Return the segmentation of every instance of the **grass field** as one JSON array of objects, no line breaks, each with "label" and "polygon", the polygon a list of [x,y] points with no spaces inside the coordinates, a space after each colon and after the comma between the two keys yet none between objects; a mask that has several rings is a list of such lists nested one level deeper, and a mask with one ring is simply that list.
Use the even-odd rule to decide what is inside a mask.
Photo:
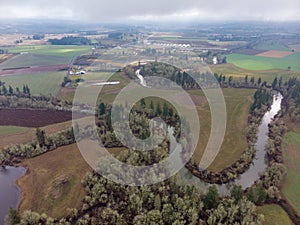
[{"label": "grass field", "polygon": [[300,215],[300,163],[299,165],[300,157],[300,134],[291,131],[284,137],[283,144],[283,148],[284,162],[286,166],[287,170],[287,174],[285,179],[283,183],[282,191],[284,195],[289,202],[297,211]]},{"label": "grass field", "polygon": [[227,79],[230,76],[234,77],[234,81],[239,81],[243,82],[244,80],[245,75],[248,75],[250,79],[251,76],[255,77],[255,81],[257,81],[259,77],[261,77],[263,81],[267,81],[270,85],[273,81],[276,76],[278,77],[282,76],[283,80],[287,80],[290,76],[291,77],[295,76],[299,78],[300,76],[300,71],[289,71],[285,69],[281,70],[282,69],[262,70],[251,70],[242,68],[235,65],[231,63],[226,63],[228,64],[210,65],[210,69],[211,69],[213,73],[221,74],[226,75]]},{"label": "grass field", "polygon": [[[245,129],[247,126],[247,121],[249,110],[254,94],[254,90],[242,89],[223,89],[223,93],[225,98],[227,114],[227,124],[225,136],[221,149],[215,160],[212,164],[208,169],[214,171],[219,171],[225,168],[230,165],[237,160],[238,160],[241,154],[245,149],[247,145],[245,134]],[[194,155],[196,162],[200,162],[202,156],[205,148],[208,141],[211,127],[210,118],[210,111],[208,105],[204,107],[198,107],[198,112],[200,119],[201,126],[200,133],[199,142]]]},{"label": "grass field", "polygon": [[277,59],[279,58],[270,58],[266,57],[256,56],[237,54],[232,54],[227,56],[227,61],[234,64],[239,67],[250,70],[263,70],[280,69],[287,70],[289,66],[290,66],[292,70],[300,71],[300,63],[299,65],[300,57],[300,53],[294,53],[294,54],[287,56],[288,57]]},{"label": "grass field", "polygon": [[[254,94],[254,90],[242,89],[223,89],[226,103],[227,105],[227,127],[225,139],[221,151],[216,159],[209,169],[215,171],[219,171],[230,165],[238,159],[246,147],[245,129],[247,125],[247,121],[249,110]],[[210,119],[211,117],[209,107],[207,103],[202,101],[197,108],[201,125],[199,141],[200,140],[194,155],[196,162],[200,162],[200,160],[207,144],[209,137],[211,126]],[[117,80],[121,81],[121,85],[104,86],[100,95],[100,99],[106,103],[112,103],[118,93],[126,84],[129,80],[123,75],[118,73],[113,76],[111,80]],[[89,78],[97,80],[108,75],[107,73],[100,73],[96,74],[88,74]],[[90,102],[90,97],[94,91],[93,89],[88,90],[86,95],[79,99],[81,100],[79,101]],[[198,90],[187,91],[192,96],[203,96],[203,92]],[[64,96],[72,98],[72,93],[68,93],[66,92]]]},{"label": "grass field", "polygon": [[[121,84],[113,85],[107,85],[103,87],[100,94],[99,97],[103,102],[108,103],[112,103],[116,96],[120,91],[123,88],[127,85],[130,81],[126,76],[120,73],[116,73],[111,77],[109,77],[113,74],[106,72],[94,72],[88,73],[82,77],[86,81],[83,85],[82,89],[84,94],[75,96],[77,97],[76,101],[87,103],[92,103],[95,97],[95,95],[99,95],[99,86],[92,86],[93,83],[96,83],[109,80],[110,81],[119,81]],[[73,101],[76,89],[64,88],[60,92],[58,96],[62,99]]]},{"label": "grass field", "polygon": [[14,134],[23,132],[28,129],[23,127],[7,126],[0,126],[0,136],[2,136]]},{"label": "grass field", "polygon": [[7,48],[10,53],[27,53],[25,54],[18,55],[0,64],[0,69],[7,68],[14,68],[23,67],[30,66],[28,67],[35,66],[41,66],[61,64],[69,64],[74,56],[82,54],[87,53],[91,50],[91,46],[67,46],[61,45],[63,46],[51,45],[38,45],[34,46],[20,46],[9,48]]},{"label": "grass field", "polygon": [[68,57],[70,58],[77,55],[89,52],[91,50],[91,46],[83,46],[63,45],[36,45],[34,46],[20,46],[9,48],[7,48],[10,54],[11,53],[18,53],[25,52],[31,54],[43,55],[54,56]]},{"label": "grass field", "polygon": [[264,220],[263,225],[293,225],[292,221],[290,219],[287,214],[280,206],[275,204],[270,204],[272,205],[266,205],[259,207],[258,206],[257,212],[264,215]]},{"label": "grass field", "polygon": [[65,216],[68,208],[79,208],[85,195],[84,189],[81,185],[81,180],[87,172],[91,170],[87,163],[85,162],[75,144],[59,148],[56,150],[35,158],[26,160],[22,164],[22,166],[26,167],[27,171],[26,175],[18,180],[18,184],[21,189],[21,201],[19,207],[20,211],[29,210],[36,211],[40,213],[45,213],[50,216],[55,217]]},{"label": "grass field", "polygon": [[0,69],[15,68],[26,67],[43,66],[63,64],[69,64],[71,60],[70,58],[61,56],[41,55],[25,54],[23,55],[18,55],[0,64]]},{"label": "grass field", "polygon": [[270,41],[268,42],[264,42],[260,43],[255,47],[256,49],[265,50],[271,50],[284,51],[288,51],[292,50],[288,47],[284,45],[277,42]]},{"label": "grass field", "polygon": [[23,84],[27,84],[30,88],[31,94],[36,95],[42,94],[47,95],[51,94],[55,97],[57,95],[61,87],[61,84],[65,75],[65,72],[50,72],[52,73],[47,73],[31,74],[27,75],[11,76],[1,77],[0,80],[4,82],[6,82],[6,86],[10,85],[15,88],[15,87],[19,87],[21,91],[22,90]]}]

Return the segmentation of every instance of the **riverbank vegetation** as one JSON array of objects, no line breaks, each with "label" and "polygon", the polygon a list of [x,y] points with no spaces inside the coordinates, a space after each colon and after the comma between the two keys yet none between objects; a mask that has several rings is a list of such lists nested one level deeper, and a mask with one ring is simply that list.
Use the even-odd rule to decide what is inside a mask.
[{"label": "riverbank vegetation", "polygon": [[[147,187],[136,187],[124,186],[113,183],[93,172],[85,176],[82,183],[85,192],[82,196],[82,201],[78,201],[65,214],[61,214],[53,208],[53,205],[43,206],[43,202],[36,202],[35,208],[30,209],[34,211],[38,210],[40,214],[25,210],[28,205],[28,199],[23,201],[26,207],[22,208],[23,212],[19,219],[21,224],[39,223],[44,224],[92,224],[96,221],[106,224],[216,224],[252,223],[262,224],[263,216],[257,214],[255,204],[262,205],[266,202],[282,202],[282,197],[279,190],[280,183],[286,171],[282,163],[281,151],[277,147],[282,140],[277,137],[285,133],[284,125],[281,120],[277,119],[270,125],[270,141],[268,145],[268,152],[269,166],[256,184],[243,193],[240,187],[234,186],[229,197],[219,198],[216,188],[213,186],[202,196],[197,188],[186,186],[179,186],[175,177],[161,183]],[[246,131],[247,147],[238,160],[232,165],[219,173],[210,171],[200,171],[196,164],[188,164],[189,169],[204,180],[213,183],[226,183],[236,178],[238,174],[242,173],[249,167],[255,154],[254,144],[256,140],[257,130],[262,117],[269,107],[272,101],[271,93],[269,88],[282,89],[288,85],[282,86],[277,78],[270,86],[263,82],[254,81],[245,76],[244,81],[236,84],[229,78],[221,76],[214,76],[223,87],[238,87],[247,85],[248,88],[256,88],[253,103],[249,110],[248,125]],[[14,146],[3,150],[0,155],[0,165],[14,165],[20,163],[36,163],[50,155],[55,155],[63,148],[71,147],[75,140],[73,129],[71,128],[51,136],[46,134],[38,128],[36,141],[26,144]],[[145,129],[150,119],[159,116],[163,118],[167,123],[175,128],[175,137],[179,139],[180,123],[177,113],[171,106],[164,102],[147,99],[142,99],[131,113],[131,129],[136,136],[143,139],[149,137],[149,130]],[[120,160],[135,165],[145,165],[152,164],[161,160],[168,154],[168,141],[167,139],[154,151],[137,154],[135,150],[123,149],[114,155]],[[117,141],[113,133],[110,118],[111,104],[101,100],[97,112],[97,131],[104,145],[109,148],[122,147],[121,143]],[[80,189],[78,179],[73,183],[73,175],[57,174],[51,184],[54,192],[49,189],[47,193],[43,192],[38,198],[54,193],[53,198],[61,193],[74,194],[72,187],[73,184],[76,191]],[[183,75],[181,80],[175,81],[192,90],[197,89],[194,83]],[[43,173],[40,172],[48,170],[52,167],[47,165],[33,166],[39,169],[31,172],[37,177]],[[91,127],[87,126],[82,130],[76,130],[80,135],[80,139],[84,139],[86,135],[92,134]],[[61,171],[62,165],[52,162],[57,168],[54,173]],[[63,205],[72,201],[64,199],[56,204]],[[53,219],[44,214],[48,207],[51,215]],[[283,89],[285,96],[289,96],[290,90]],[[39,180],[42,187],[44,178],[40,176]],[[119,115],[122,116],[122,108],[119,106]],[[188,141],[189,135],[185,134],[184,138]],[[31,95],[25,99],[33,99]],[[63,187],[55,189],[55,186]]]}]

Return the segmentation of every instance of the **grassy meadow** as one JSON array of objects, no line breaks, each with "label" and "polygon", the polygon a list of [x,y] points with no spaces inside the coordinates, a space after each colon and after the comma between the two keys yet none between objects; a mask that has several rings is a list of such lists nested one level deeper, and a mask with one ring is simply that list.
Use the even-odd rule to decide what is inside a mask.
[{"label": "grassy meadow", "polygon": [[300,78],[300,71],[290,71],[286,69],[282,69],[260,70],[255,70],[245,69],[237,66],[231,63],[226,63],[228,64],[210,65],[210,70],[214,73],[221,74],[225,75],[228,80],[229,75],[233,77],[234,81],[239,81],[243,82],[244,80],[245,75],[248,75],[249,79],[253,76],[255,79],[256,82],[260,76],[262,80],[262,81],[266,81],[270,84],[272,83],[275,77],[279,77],[278,78],[282,76],[284,81],[291,77],[296,77]]},{"label": "grassy meadow", "polygon": [[232,54],[227,56],[227,61],[239,67],[250,70],[267,70],[278,69],[287,70],[290,65],[292,71],[293,70],[300,71],[300,63],[299,65],[300,57],[300,53],[294,53],[294,54],[287,56],[283,58],[273,58],[258,56],[249,55],[237,54]]},{"label": "grassy meadow", "polygon": [[22,127],[10,126],[0,126],[0,137],[2,136],[9,135],[22,132],[26,130],[27,128]]},{"label": "grassy meadow", "polygon": [[287,213],[278,205],[274,204],[269,204],[271,205],[266,205],[258,207],[257,212],[264,215],[264,220],[263,225],[293,225],[293,223],[290,219]]},{"label": "grassy meadow", "polygon": [[20,46],[8,48],[9,53],[23,53],[14,57],[0,64],[0,69],[9,68],[27,67],[38,66],[42,66],[62,64],[69,64],[73,57],[82,54],[87,53],[91,50],[91,46],[74,46],[70,45],[66,46],[62,45],[61,46],[57,45],[38,45],[34,46]]},{"label": "grassy meadow", "polygon": [[287,170],[287,174],[282,187],[282,191],[285,197],[288,201],[297,211],[300,215],[300,176],[299,178],[300,170],[300,163],[299,165],[300,157],[300,133],[297,133],[292,131],[288,133],[287,133],[283,141],[283,150],[284,162],[286,166]]},{"label": "grassy meadow", "polygon": [[22,92],[22,90],[23,84],[27,84],[30,88],[31,94],[36,95],[42,94],[45,95],[49,95],[51,94],[55,96],[57,95],[61,88],[61,84],[66,73],[65,71],[61,72],[52,72],[33,74],[24,75],[10,76],[1,77],[1,81],[5,82],[7,87],[10,85],[14,88],[19,87]]},{"label": "grassy meadow", "polygon": [[91,46],[87,46],[67,45],[35,45],[33,46],[18,46],[10,48],[7,48],[10,54],[11,53],[24,53],[40,55],[54,56],[69,57],[69,58],[77,55],[89,52],[91,50]]},{"label": "grassy meadow", "polygon": [[68,208],[79,208],[85,195],[85,191],[81,185],[81,180],[88,171],[92,170],[84,160],[75,143],[55,150],[34,158],[26,160],[20,165],[27,168],[27,174],[18,180],[18,184],[21,188],[21,201],[19,207],[20,211],[30,210],[46,214],[53,217],[59,217],[66,216]]},{"label": "grassy meadow", "polygon": [[[225,98],[226,107],[227,113],[227,123],[225,137],[219,153],[214,161],[208,169],[214,171],[220,171],[230,165],[237,160],[245,149],[247,144],[245,133],[245,129],[247,126],[247,122],[249,111],[253,98],[255,90],[243,89],[223,89],[223,94]],[[200,162],[202,156],[209,138],[210,131],[211,127],[211,119],[210,110],[208,104],[201,107],[197,107],[200,120],[200,133],[198,145],[194,154],[194,158],[196,162]]]}]

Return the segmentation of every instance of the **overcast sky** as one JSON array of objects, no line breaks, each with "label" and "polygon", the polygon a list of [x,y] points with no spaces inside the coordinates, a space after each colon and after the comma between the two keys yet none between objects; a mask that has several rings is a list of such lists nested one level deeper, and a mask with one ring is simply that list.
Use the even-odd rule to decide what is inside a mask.
[{"label": "overcast sky", "polygon": [[193,20],[203,21],[220,20],[256,20],[273,21],[300,20],[300,0],[167,0],[96,0],[0,0],[0,19],[11,18],[39,18],[43,17],[60,19],[59,18],[99,22],[104,21],[119,20],[123,21],[124,19],[137,20],[175,21],[178,20],[184,21]]}]

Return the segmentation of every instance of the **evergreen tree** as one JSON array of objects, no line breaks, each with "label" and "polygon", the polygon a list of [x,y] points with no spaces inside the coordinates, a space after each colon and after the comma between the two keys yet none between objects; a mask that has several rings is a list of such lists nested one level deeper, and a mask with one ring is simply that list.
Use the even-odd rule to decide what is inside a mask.
[{"label": "evergreen tree", "polygon": [[41,146],[45,145],[46,135],[45,136],[45,131],[40,129],[41,128],[37,128],[36,131],[36,135],[39,145]]}]

